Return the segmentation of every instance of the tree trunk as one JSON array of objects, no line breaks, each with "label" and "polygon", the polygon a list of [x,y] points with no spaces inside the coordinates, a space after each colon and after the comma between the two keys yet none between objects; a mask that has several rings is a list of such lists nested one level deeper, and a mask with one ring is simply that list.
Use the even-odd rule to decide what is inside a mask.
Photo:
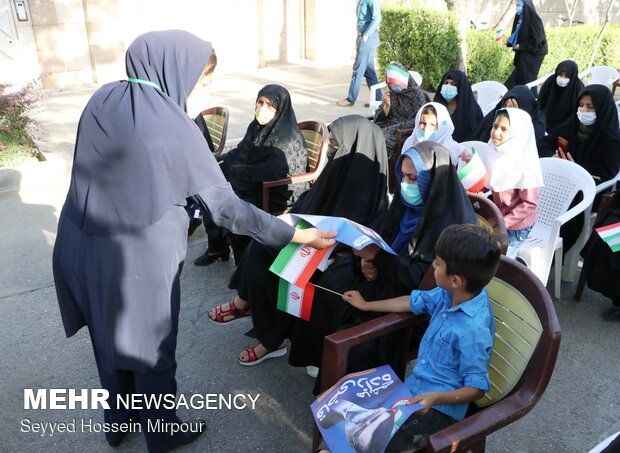
[{"label": "tree trunk", "polygon": [[467,34],[470,28],[470,11],[474,10],[473,5],[470,5],[471,0],[446,0],[446,2],[448,9],[456,14],[458,22],[458,26],[460,41],[461,42],[460,49],[459,67],[462,71],[467,72]]},{"label": "tree trunk", "polygon": [[602,41],[605,32],[610,19],[610,15],[611,9],[615,1],[616,0],[609,0],[609,1],[602,28],[595,46],[588,63],[586,67],[592,67],[594,59]]}]

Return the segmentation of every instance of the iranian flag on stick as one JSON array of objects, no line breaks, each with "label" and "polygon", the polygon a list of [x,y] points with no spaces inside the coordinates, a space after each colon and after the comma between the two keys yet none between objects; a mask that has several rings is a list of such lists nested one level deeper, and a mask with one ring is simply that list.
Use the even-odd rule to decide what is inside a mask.
[{"label": "iranian flag on stick", "polygon": [[458,170],[457,174],[463,186],[467,191],[475,193],[483,189],[488,181],[488,175],[486,169],[482,160],[474,148],[472,146],[472,157],[467,164]]},{"label": "iranian flag on stick", "polygon": [[612,252],[616,252],[620,251],[620,222],[617,223],[598,228],[596,230],[605,243],[611,248]]},{"label": "iranian flag on stick", "polygon": [[388,63],[386,70],[387,75],[386,79],[388,84],[392,84],[403,87],[403,89],[407,89],[410,74],[405,70],[397,66]]},{"label": "iranian flag on stick", "polygon": [[325,257],[333,250],[333,246],[322,250],[318,250],[308,245],[303,244],[289,243],[278,255],[272,264],[270,270],[285,280],[300,288],[305,287],[309,280],[320,264],[324,263]]},{"label": "iranian flag on stick", "polygon": [[294,285],[281,278],[280,277],[279,282],[277,304],[277,308],[280,310],[307,321],[309,321],[310,317],[315,288],[313,284],[308,283],[302,288]]}]

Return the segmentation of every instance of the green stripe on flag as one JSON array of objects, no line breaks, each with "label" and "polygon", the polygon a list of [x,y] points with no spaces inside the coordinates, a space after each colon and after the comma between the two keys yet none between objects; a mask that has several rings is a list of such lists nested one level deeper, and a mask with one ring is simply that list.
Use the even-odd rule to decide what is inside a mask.
[{"label": "green stripe on flag", "polygon": [[[295,254],[299,248],[300,244],[290,242],[280,252],[270,267],[269,270],[273,272],[278,275],[282,274],[288,263]],[[304,229],[312,227],[312,225],[304,220],[300,220],[296,227],[300,229]]]},{"label": "green stripe on flag", "polygon": [[289,283],[285,279],[279,278],[278,294],[277,299],[277,308],[282,311],[287,312],[288,304]]}]

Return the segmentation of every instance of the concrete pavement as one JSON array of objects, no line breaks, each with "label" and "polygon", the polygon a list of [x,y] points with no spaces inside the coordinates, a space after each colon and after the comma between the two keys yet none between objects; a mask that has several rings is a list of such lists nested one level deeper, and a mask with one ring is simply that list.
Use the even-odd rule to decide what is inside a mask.
[{"label": "concrete pavement", "polygon": [[[100,410],[24,410],[23,388],[99,388],[99,384],[87,332],[83,331],[71,339],[65,339],[56,303],[51,272],[51,256],[58,216],[67,189],[76,128],[80,113],[93,90],[42,91],[37,114],[42,127],[39,141],[48,161],[0,169],[0,313],[2,327],[0,331],[0,451],[14,452],[85,451],[111,451],[101,433],[80,432],[47,434],[20,431],[35,422],[103,421]],[[255,342],[242,334],[252,325],[248,318],[228,326],[217,326],[207,320],[207,310],[233,297],[226,284],[234,268],[231,261],[199,269],[191,263],[206,247],[205,230],[199,229],[189,240],[187,261],[182,278],[183,297],[178,344],[178,392],[186,395],[211,393],[260,395],[255,409],[179,410],[183,419],[206,418],[208,433],[182,451],[239,451],[310,452],[312,423],[310,411],[312,379],[301,369],[289,367],[284,359],[271,360],[250,369],[237,364],[238,352]],[[600,314],[610,302],[598,294],[587,289],[580,303],[572,301],[573,285],[563,284],[563,299],[555,302],[562,329],[562,345],[553,378],[543,398],[530,414],[487,439],[488,452],[584,452],[613,432],[620,430],[620,403],[618,399],[620,324],[601,321]],[[306,64],[270,67],[239,74],[217,74],[211,87],[211,105],[225,105],[232,112],[227,144],[239,142],[252,118],[256,93],[266,83],[280,83],[290,90],[298,120],[316,119],[328,123],[344,114],[363,113],[368,92],[363,90],[355,108],[337,107],[335,101],[345,96],[350,76],[350,66],[324,68]],[[146,451],[142,434],[131,434],[117,451]]]}]

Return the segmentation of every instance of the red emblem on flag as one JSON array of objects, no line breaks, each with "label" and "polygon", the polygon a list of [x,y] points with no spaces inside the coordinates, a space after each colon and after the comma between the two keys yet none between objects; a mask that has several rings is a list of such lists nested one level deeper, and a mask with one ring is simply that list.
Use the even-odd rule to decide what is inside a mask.
[{"label": "red emblem on flag", "polygon": [[299,294],[296,292],[291,292],[290,295],[291,298],[295,300],[299,300],[300,298]]},{"label": "red emblem on flag", "polygon": [[304,258],[306,258],[311,255],[312,251],[311,247],[307,246],[309,245],[305,245],[301,247],[300,251],[300,255]]}]

